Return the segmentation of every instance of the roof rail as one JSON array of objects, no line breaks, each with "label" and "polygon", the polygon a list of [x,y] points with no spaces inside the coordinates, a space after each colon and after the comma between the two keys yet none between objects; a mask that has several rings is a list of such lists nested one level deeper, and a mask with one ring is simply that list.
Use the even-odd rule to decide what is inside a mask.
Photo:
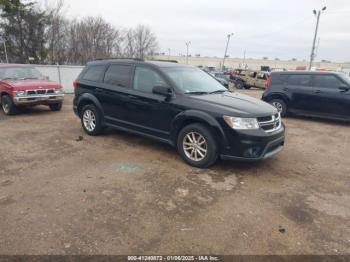
[{"label": "roof rail", "polygon": [[177,60],[173,60],[159,59],[151,59],[153,60],[149,60],[152,61],[165,62],[178,63],[178,61]]},{"label": "roof rail", "polygon": [[138,61],[142,61],[143,63],[144,59],[139,58],[135,58],[119,57],[114,57],[112,58],[98,58],[94,59],[94,61],[107,60],[129,60]]}]

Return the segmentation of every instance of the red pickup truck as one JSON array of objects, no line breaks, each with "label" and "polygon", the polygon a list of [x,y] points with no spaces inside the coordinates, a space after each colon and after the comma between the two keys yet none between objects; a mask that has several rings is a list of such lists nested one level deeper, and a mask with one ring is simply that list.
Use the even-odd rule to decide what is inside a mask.
[{"label": "red pickup truck", "polygon": [[57,111],[61,110],[64,97],[64,93],[61,84],[47,80],[43,76],[37,69],[29,65],[3,64],[0,67],[0,103],[5,114],[8,115],[14,115],[19,107],[27,107],[39,105],[48,105],[52,111]]}]

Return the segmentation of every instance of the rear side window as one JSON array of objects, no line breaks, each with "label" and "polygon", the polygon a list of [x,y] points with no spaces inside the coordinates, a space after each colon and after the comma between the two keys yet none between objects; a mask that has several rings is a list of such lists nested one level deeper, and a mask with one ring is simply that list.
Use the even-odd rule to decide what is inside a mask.
[{"label": "rear side window", "polygon": [[103,65],[100,65],[96,66],[91,66],[87,69],[82,78],[82,79],[90,81],[98,82],[102,81],[103,76],[105,68],[105,66]]},{"label": "rear side window", "polygon": [[311,76],[309,75],[305,75],[299,74],[301,75],[289,75],[288,79],[288,83],[289,85],[302,86],[309,86],[311,81]]},{"label": "rear side window", "polygon": [[267,78],[267,74],[262,73],[258,73],[260,74],[257,74],[257,77],[258,79],[267,80],[268,76]]},{"label": "rear side window", "polygon": [[318,87],[327,88],[337,88],[343,84],[336,76],[332,75],[314,75],[314,86]]},{"label": "rear side window", "polygon": [[120,87],[129,87],[130,83],[131,73],[131,66],[127,65],[111,65],[108,69],[105,74],[104,81],[105,83],[113,85]]},{"label": "rear side window", "polygon": [[288,76],[284,74],[271,74],[271,84],[274,85],[281,85],[286,83],[287,81]]}]

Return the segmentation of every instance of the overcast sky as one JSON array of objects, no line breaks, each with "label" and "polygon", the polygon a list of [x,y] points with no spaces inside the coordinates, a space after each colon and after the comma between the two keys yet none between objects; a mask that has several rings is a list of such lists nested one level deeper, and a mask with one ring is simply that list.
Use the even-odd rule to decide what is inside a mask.
[{"label": "overcast sky", "polygon": [[335,61],[350,61],[350,0],[240,0],[207,0],[118,0],[73,0],[66,2],[69,17],[82,17],[87,15],[100,16],[116,26],[121,27],[132,27],[138,24],[144,24],[151,27],[158,39],[161,52],[167,52],[169,47],[172,54],[186,53],[185,41],[191,41],[190,53],[205,56],[223,56],[225,46],[228,33],[234,33],[229,46],[228,54],[232,57],[242,57],[245,49],[247,57],[260,58],[264,56],[271,58],[292,59],[290,58],[308,59],[310,53],[316,19],[312,13],[312,9],[320,9],[326,5],[327,9],[321,17],[319,33],[320,41],[317,60],[324,59]]}]

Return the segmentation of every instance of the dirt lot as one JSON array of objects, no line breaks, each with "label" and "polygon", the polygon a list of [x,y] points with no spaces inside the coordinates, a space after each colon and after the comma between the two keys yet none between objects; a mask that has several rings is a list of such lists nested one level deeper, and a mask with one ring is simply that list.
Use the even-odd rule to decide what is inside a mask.
[{"label": "dirt lot", "polygon": [[[275,157],[259,163],[218,162],[213,168],[206,170],[195,169],[185,164],[171,147],[119,131],[107,131],[105,135],[98,137],[88,137],[83,132],[79,121],[72,112],[72,96],[67,96],[63,110],[57,113],[48,111],[44,106],[32,109],[13,117],[6,117],[0,112],[0,254],[209,254],[350,254],[350,124],[305,118],[286,118],[287,140],[285,150]],[[244,91],[259,98],[260,91]]]}]

